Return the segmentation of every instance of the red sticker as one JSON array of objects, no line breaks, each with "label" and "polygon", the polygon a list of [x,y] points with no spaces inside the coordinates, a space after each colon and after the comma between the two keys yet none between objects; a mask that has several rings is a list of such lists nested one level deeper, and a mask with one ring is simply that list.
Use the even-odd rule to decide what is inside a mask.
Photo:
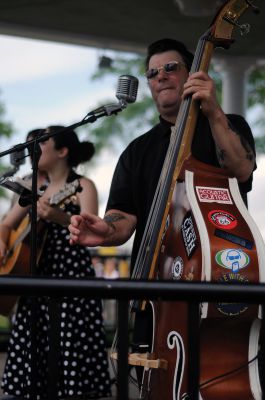
[{"label": "red sticker", "polygon": [[207,202],[209,203],[214,202],[226,204],[232,204],[232,200],[230,196],[229,190],[226,188],[205,187],[200,186],[196,186],[196,191],[200,202]]},{"label": "red sticker", "polygon": [[226,211],[222,210],[212,210],[212,211],[208,213],[208,217],[209,221],[217,227],[223,229],[232,229],[236,227],[238,222],[237,221],[237,220],[233,215]]}]

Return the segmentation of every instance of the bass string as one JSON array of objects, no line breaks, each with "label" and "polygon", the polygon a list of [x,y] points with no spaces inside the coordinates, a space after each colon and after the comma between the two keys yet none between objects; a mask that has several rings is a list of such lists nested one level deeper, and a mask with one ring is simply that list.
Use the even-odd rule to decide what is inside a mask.
[{"label": "bass string", "polygon": [[[191,96],[182,101],[178,116],[176,123],[172,129],[171,137],[169,146],[163,166],[156,189],[154,197],[148,217],[143,236],[132,274],[132,279],[148,279],[149,276],[150,266],[152,262],[152,256],[155,244],[156,244],[161,224],[161,218],[159,218],[164,212],[169,192],[171,186],[177,158],[190,108],[191,102]],[[199,41],[195,54],[191,70],[193,72],[199,70],[204,52],[205,44],[208,37],[204,35]]]}]

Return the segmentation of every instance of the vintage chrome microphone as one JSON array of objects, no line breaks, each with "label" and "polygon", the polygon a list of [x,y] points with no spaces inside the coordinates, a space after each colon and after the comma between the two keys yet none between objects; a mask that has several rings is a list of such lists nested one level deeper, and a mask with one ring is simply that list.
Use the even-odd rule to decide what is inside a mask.
[{"label": "vintage chrome microphone", "polygon": [[136,100],[139,80],[135,77],[130,75],[120,75],[116,92],[116,97],[119,101],[119,103],[102,106],[88,113],[85,118],[89,117],[93,117],[96,119],[103,116],[108,116],[116,114],[126,108],[128,103],[132,103]]},{"label": "vintage chrome microphone", "polygon": [[127,103],[133,103],[136,101],[139,82],[137,78],[133,76],[129,75],[121,75],[118,81],[118,85],[116,93],[116,97],[119,101],[121,104],[125,103],[125,108],[127,105]]}]

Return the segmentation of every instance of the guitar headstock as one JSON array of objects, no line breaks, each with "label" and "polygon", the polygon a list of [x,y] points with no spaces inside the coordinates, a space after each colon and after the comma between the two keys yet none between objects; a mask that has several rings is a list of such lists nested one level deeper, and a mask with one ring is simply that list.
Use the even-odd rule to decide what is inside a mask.
[{"label": "guitar headstock", "polygon": [[223,47],[224,48],[228,48],[233,41],[233,32],[235,27],[239,28],[241,35],[244,35],[248,33],[250,29],[250,25],[246,23],[247,24],[239,24],[239,19],[246,10],[250,8],[257,14],[259,10],[253,3],[254,0],[227,0],[224,4],[219,10],[213,20],[211,24],[209,29],[206,34],[209,40],[215,43],[215,46]]},{"label": "guitar headstock", "polygon": [[77,179],[69,183],[66,183],[64,187],[58,192],[52,196],[51,195],[50,201],[50,206],[59,205],[64,202],[72,196],[76,194],[78,192],[82,191],[82,187],[81,187],[79,179]]}]

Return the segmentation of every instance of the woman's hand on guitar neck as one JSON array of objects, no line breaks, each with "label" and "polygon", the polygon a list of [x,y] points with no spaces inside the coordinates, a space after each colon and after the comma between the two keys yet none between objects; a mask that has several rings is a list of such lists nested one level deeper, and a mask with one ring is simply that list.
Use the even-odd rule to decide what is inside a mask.
[{"label": "woman's hand on guitar neck", "polygon": [[60,207],[52,206],[50,205],[50,201],[46,198],[40,197],[37,203],[37,213],[39,218],[44,220],[48,222],[53,222],[59,224],[63,226],[68,226],[70,222],[70,216],[59,208]]}]

